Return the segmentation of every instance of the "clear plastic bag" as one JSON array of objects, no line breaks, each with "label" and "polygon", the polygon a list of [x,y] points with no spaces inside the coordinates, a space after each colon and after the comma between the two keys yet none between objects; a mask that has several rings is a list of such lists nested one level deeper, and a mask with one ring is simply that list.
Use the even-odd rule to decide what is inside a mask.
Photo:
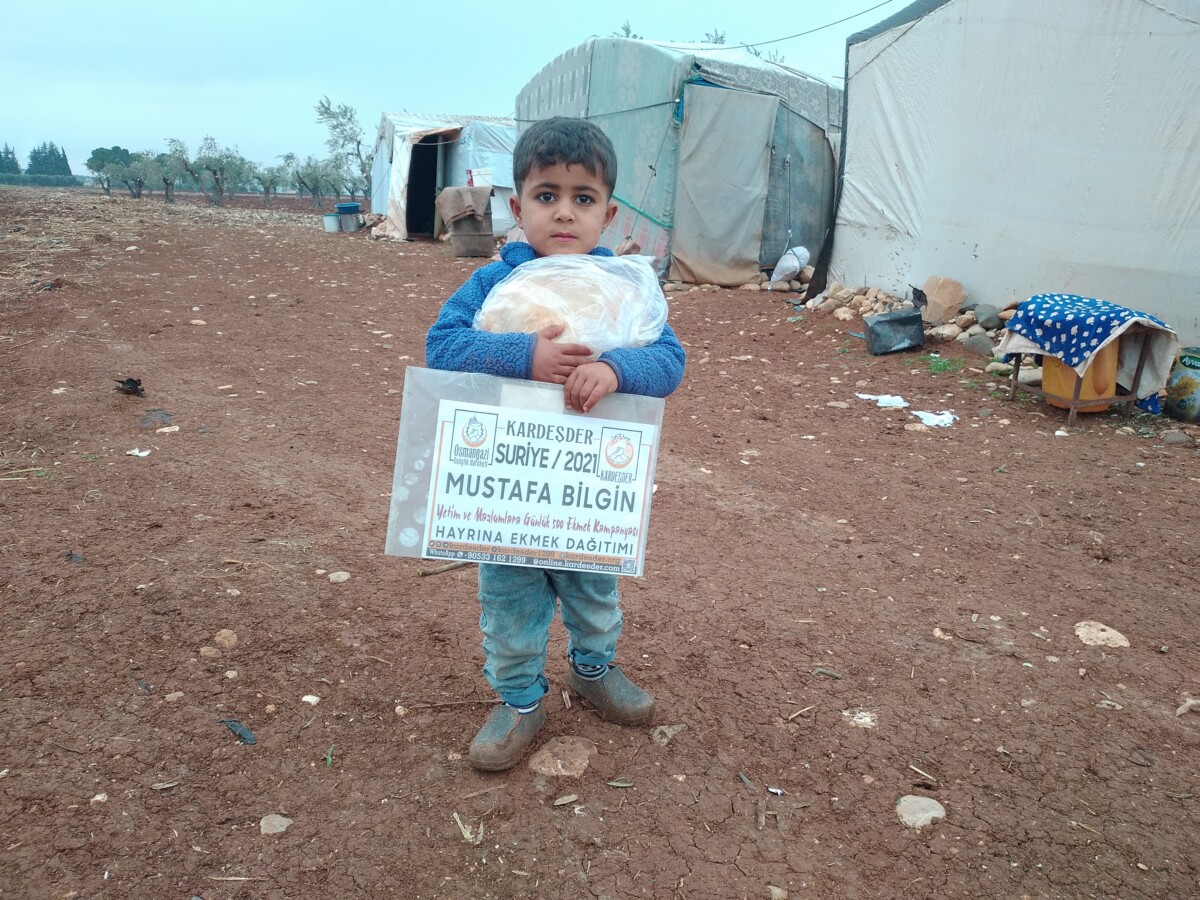
[{"label": "clear plastic bag", "polygon": [[558,323],[566,326],[556,343],[579,343],[588,346],[595,356],[614,348],[643,346],[657,340],[667,319],[667,303],[648,256],[607,257],[587,255],[560,255],[540,258],[519,266],[490,291],[474,320],[475,329],[496,333],[515,332],[530,333]]}]

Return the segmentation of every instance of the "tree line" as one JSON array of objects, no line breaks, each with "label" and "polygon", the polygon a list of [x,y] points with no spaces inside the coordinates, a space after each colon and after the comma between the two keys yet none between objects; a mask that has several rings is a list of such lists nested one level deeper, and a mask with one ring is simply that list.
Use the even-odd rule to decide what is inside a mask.
[{"label": "tree line", "polygon": [[[234,147],[222,146],[211,136],[206,136],[193,151],[180,138],[169,138],[165,150],[132,151],[119,145],[95,148],[84,165],[106,195],[122,186],[136,200],[151,192],[161,189],[164,202],[173,202],[176,189],[199,191],[213,206],[222,206],[231,193],[261,193],[264,203],[287,187],[312,198],[313,206],[321,208],[328,197],[370,198],[372,160],[353,106],[333,103],[326,95],[314,107],[318,122],[327,127],[329,156],[322,158],[285,153],[277,157],[280,162],[267,166],[249,160]],[[61,178],[53,184],[76,184],[63,150],[48,142],[31,151],[28,165],[23,173],[14,150],[6,143],[0,153],[0,183],[31,183],[31,175]],[[51,183],[39,178],[32,183],[43,185]]]},{"label": "tree line", "polygon": [[14,148],[5,143],[0,151],[0,183],[35,184],[41,186],[60,186],[77,184],[77,180],[73,176],[64,150],[51,142],[44,142],[30,151],[27,164],[23,171]]}]

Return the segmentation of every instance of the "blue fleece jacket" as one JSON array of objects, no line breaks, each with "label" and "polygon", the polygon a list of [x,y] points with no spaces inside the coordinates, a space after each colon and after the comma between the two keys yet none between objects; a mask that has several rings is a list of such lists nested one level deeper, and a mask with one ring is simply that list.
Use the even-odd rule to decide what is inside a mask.
[{"label": "blue fleece jacket", "polygon": [[[444,303],[437,320],[426,335],[426,363],[432,369],[479,373],[529,380],[531,376],[536,335],[527,333],[488,333],[473,328],[475,316],[491,289],[518,266],[538,257],[528,243],[512,242],[501,248],[501,260],[481,267]],[[598,359],[612,366],[618,381],[618,392],[666,398],[682,381],[685,363],[685,351],[668,323],[656,342],[641,347],[613,349],[600,355]],[[597,247],[591,255],[613,256],[607,248]]]}]

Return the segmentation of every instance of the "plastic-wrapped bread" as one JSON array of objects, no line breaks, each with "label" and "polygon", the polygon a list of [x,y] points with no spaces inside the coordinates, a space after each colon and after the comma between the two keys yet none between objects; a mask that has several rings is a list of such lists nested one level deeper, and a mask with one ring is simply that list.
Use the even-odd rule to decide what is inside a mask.
[{"label": "plastic-wrapped bread", "polygon": [[586,255],[559,255],[539,258],[519,266],[491,290],[474,319],[475,329],[496,333],[516,332],[531,333],[554,324],[565,324],[564,332],[555,340],[560,343],[580,343],[589,347],[594,356],[614,348],[643,346],[659,338],[667,317],[667,303],[648,256],[609,257]]}]

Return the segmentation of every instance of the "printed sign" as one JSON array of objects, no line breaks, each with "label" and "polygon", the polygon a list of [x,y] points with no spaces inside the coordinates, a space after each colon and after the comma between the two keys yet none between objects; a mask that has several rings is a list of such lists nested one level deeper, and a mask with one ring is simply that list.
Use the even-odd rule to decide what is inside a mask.
[{"label": "printed sign", "polygon": [[[477,376],[458,376],[497,382],[493,403],[442,397],[429,407],[428,442],[413,439],[417,430],[408,419],[419,415],[420,397],[410,398],[407,381],[422,370],[408,371],[386,552],[398,555],[640,575],[643,568],[662,401],[613,395],[596,407],[610,411],[628,407],[641,422],[547,410],[546,396],[561,405],[561,386],[536,385],[537,398],[530,402],[531,383]],[[424,488],[424,504],[417,510],[414,493]],[[504,405],[505,400],[522,402],[520,406]]]}]

